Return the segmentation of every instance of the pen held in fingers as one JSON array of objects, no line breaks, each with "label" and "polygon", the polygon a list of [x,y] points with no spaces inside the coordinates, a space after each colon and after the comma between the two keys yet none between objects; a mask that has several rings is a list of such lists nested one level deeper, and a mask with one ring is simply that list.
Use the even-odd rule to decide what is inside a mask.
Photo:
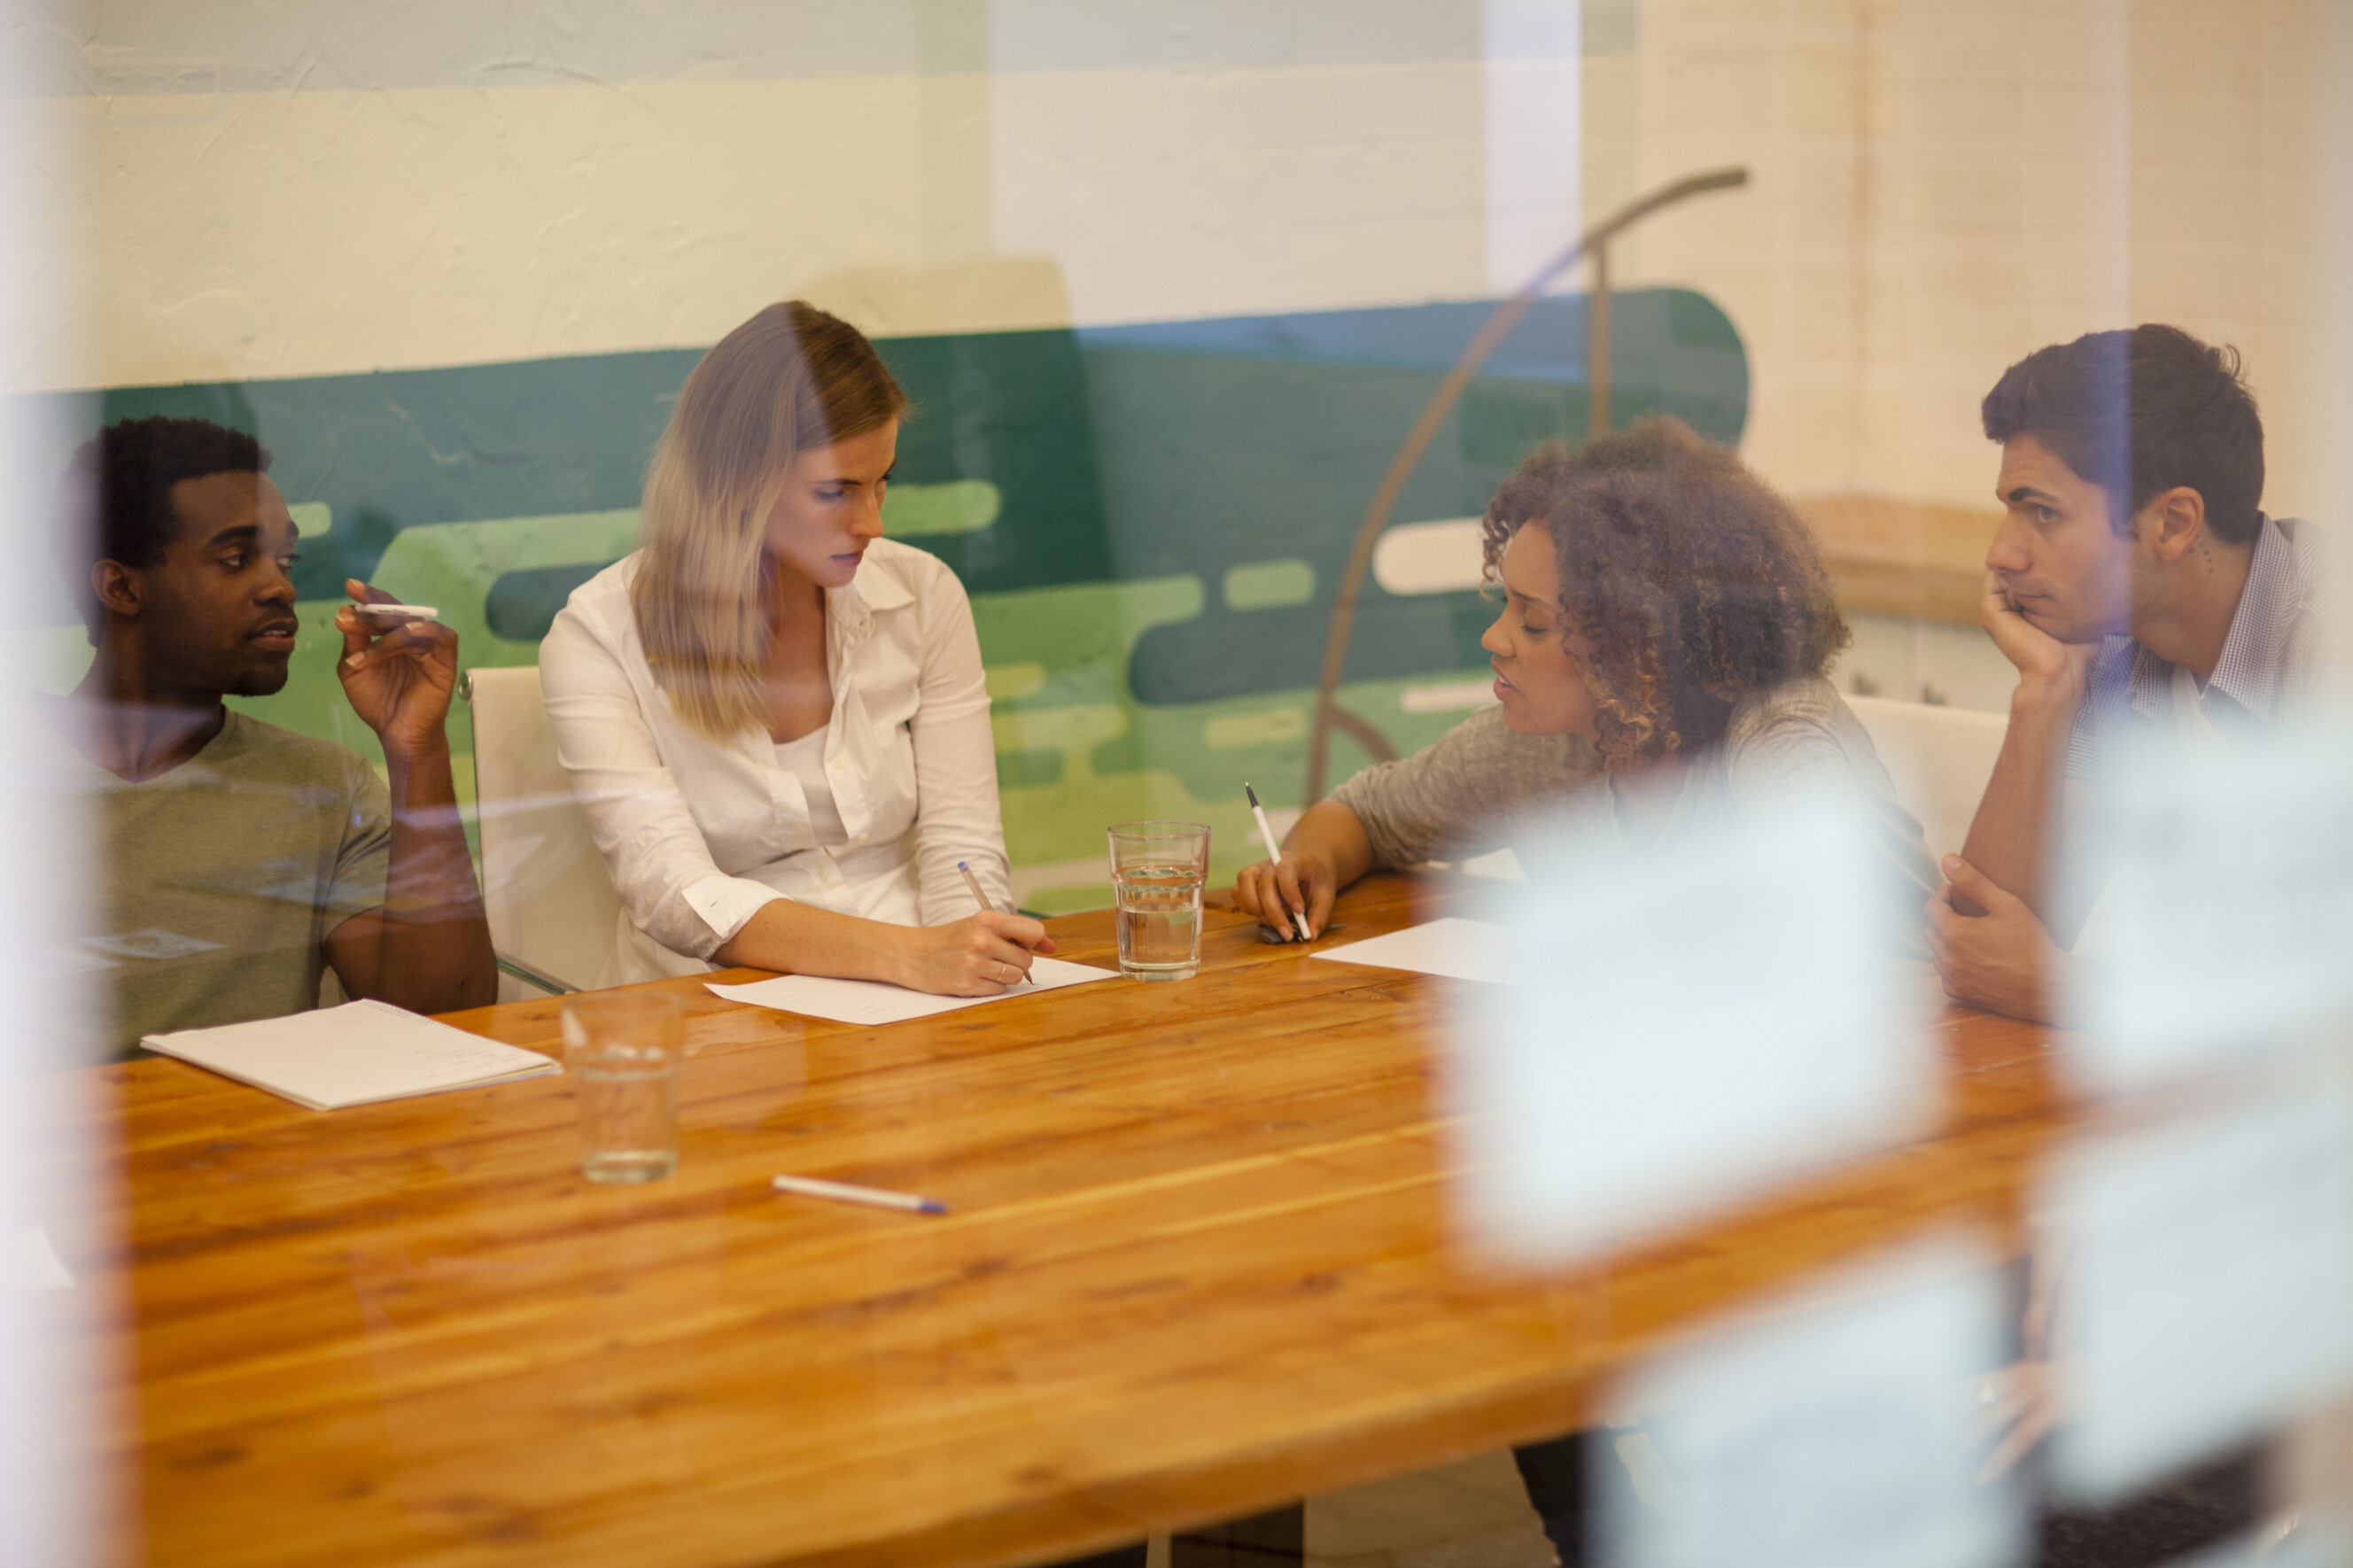
[{"label": "pen held in fingers", "polygon": [[[1280,847],[1253,787],[1245,781],[1245,795],[1251,813],[1272,867],[1279,868],[1282,858]],[[1298,940],[1303,942],[1312,940],[1304,914],[1297,910],[1291,910],[1291,920],[1297,931]]]},{"label": "pen held in fingers", "polygon": [[437,606],[388,603],[356,603],[351,606],[355,612],[382,623],[396,624],[406,622],[433,622],[438,620],[440,613]]}]

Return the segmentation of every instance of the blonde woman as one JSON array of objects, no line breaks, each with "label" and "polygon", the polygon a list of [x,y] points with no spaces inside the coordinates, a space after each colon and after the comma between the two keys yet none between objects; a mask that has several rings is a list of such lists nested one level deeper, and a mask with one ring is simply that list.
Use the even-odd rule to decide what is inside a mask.
[{"label": "blonde woman", "polygon": [[[969,603],[953,573],[934,556],[882,538],[881,510],[907,399],[862,333],[826,312],[797,300],[765,309],[723,339],[691,373],[650,467],[642,506],[643,548],[576,589],[542,645],[542,679],[558,746],[624,906],[617,952],[601,984],[695,973],[715,964],[890,982],[938,994],[992,995],[1024,978],[1034,953],[1053,951],[1040,923],[1011,913],[987,693]],[[969,864],[992,908],[977,910],[957,862]]]}]

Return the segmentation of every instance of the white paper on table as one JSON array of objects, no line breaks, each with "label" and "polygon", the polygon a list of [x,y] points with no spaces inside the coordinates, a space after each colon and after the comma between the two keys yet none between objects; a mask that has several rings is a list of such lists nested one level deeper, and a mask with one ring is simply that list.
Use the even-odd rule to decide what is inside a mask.
[{"label": "white paper on table", "polygon": [[2109,1500],[2331,1396],[2353,1379],[2353,1112],[2341,1086],[2295,1076],[2286,1089],[2223,1115],[2084,1142],[2059,1161],[2042,1197],[2052,1215],[2059,1311],[2055,1366],[2068,1418],[2052,1442],[2052,1477],[2070,1498]]},{"label": "white paper on table", "polygon": [[1118,976],[1116,972],[1041,956],[1033,959],[1029,981],[994,996],[963,997],[934,995],[881,982],[788,974],[763,981],[733,984],[709,984],[708,990],[724,999],[795,1014],[863,1026],[878,1026],[939,1015],[991,1002]]},{"label": "white paper on table", "polygon": [[1640,1428],[1592,1455],[1597,1513],[1611,1549],[1603,1560],[1634,1568],[2003,1568],[2018,1560],[2024,1514],[2015,1482],[1979,1483],[1977,1475],[1990,1447],[1976,1391],[2005,1354],[2005,1294],[1989,1254],[1956,1236],[1936,1239],[1805,1285],[1656,1354],[1618,1390],[1612,1426]]},{"label": "white paper on table", "polygon": [[550,1057],[485,1038],[382,1002],[361,999],[335,1007],[243,1023],[144,1037],[142,1045],[319,1110],[558,1073],[562,1067]]},{"label": "white paper on table", "polygon": [[1449,917],[1310,954],[1313,958],[1506,984],[1515,978],[1512,972],[1513,943],[1508,928],[1487,921]]}]

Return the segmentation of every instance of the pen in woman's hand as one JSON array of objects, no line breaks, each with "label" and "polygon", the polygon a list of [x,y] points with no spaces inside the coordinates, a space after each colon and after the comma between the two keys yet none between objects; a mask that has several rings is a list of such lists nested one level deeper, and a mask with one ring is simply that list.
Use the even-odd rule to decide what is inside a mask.
[{"label": "pen in woman's hand", "polygon": [[[956,868],[981,910],[985,911],[992,910],[993,907],[975,876],[970,870],[967,862],[958,861]],[[1017,985],[1030,978],[1025,973],[1011,984]]]},{"label": "pen in woman's hand", "polygon": [[[1279,863],[1282,858],[1281,849],[1252,786],[1246,782],[1245,790],[1247,799],[1271,862]],[[1292,910],[1291,916],[1301,942],[1312,941],[1304,912]]]}]

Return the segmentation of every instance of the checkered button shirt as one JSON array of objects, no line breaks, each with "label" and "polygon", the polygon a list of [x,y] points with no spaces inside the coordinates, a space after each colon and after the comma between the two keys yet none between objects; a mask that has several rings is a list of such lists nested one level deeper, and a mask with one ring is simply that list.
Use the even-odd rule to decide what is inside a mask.
[{"label": "checkered button shirt", "polygon": [[[2282,707],[2295,704],[2309,687],[2314,659],[2319,551],[2316,529],[2306,521],[2263,517],[2248,576],[2215,670],[2200,694],[2199,706],[2222,736],[2246,735],[2267,725]],[[2067,772],[2070,778],[2093,779],[2104,751],[2134,723],[2171,723],[2173,666],[2127,636],[2106,637],[2094,663],[2071,735]]]}]

